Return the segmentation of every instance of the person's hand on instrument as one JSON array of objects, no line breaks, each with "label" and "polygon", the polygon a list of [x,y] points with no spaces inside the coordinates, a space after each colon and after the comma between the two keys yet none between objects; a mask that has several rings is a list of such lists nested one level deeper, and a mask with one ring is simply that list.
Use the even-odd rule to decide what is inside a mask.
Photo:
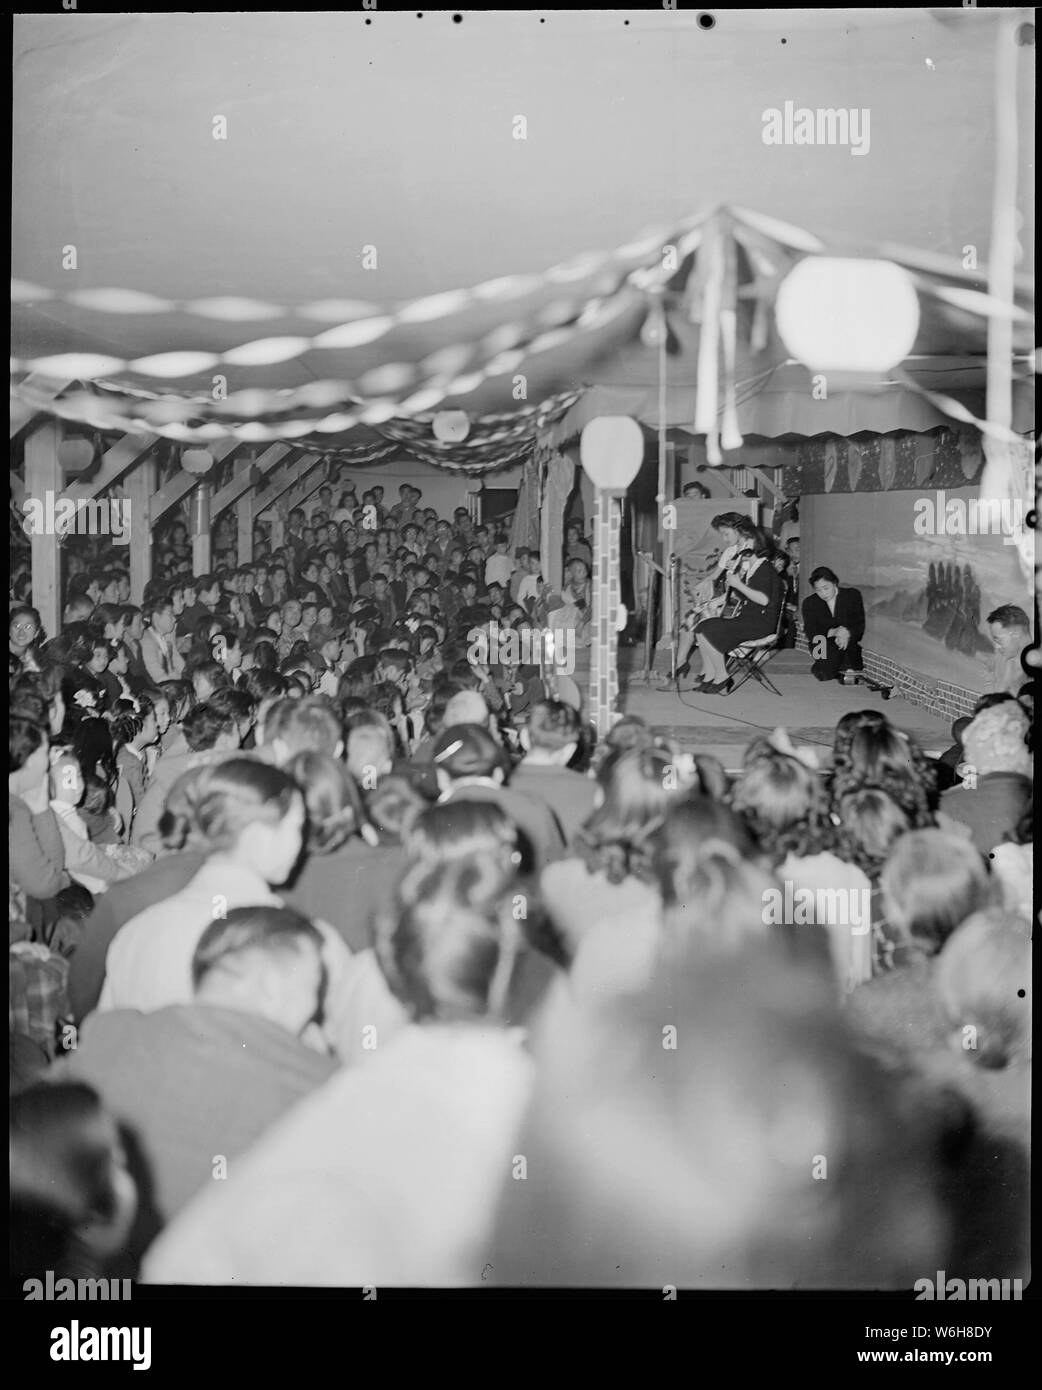
[{"label": "person's hand on instrument", "polygon": [[850,630],[842,626],[835,629],[835,639],[837,647],[841,650],[846,650],[851,638]]}]

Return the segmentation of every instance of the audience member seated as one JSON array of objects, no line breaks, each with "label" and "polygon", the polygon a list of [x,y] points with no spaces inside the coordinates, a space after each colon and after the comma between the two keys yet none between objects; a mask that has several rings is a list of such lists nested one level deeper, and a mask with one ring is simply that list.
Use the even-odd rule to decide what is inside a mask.
[{"label": "audience member seated", "polygon": [[1012,701],[996,705],[977,714],[963,733],[964,760],[962,784],[944,793],[941,799],[941,808],[946,814],[969,828],[975,847],[985,855],[1011,834],[1031,804],[1032,759],[1026,740],[1029,723],[1027,715],[1017,703]]},{"label": "audience member seated", "polygon": [[556,816],[568,845],[595,808],[596,783],[568,767],[580,746],[582,735],[581,722],[577,712],[561,701],[541,701],[532,707],[527,722],[520,732],[520,744],[525,756],[509,777],[509,787],[544,800]]},{"label": "audience member seated", "polygon": [[378,938],[378,951],[390,984],[413,1021],[387,1043],[380,1041],[368,1065],[347,1068],[297,1107],[229,1171],[228,1182],[212,1184],[153,1245],[144,1264],[146,1283],[452,1286],[481,1284],[498,1189],[516,1159],[516,1136],[531,1085],[531,1065],[514,1034],[502,1026],[502,1012],[521,938],[513,913],[514,883],[487,862],[452,860],[436,868],[421,863],[407,876]]},{"label": "audience member seated", "polygon": [[84,1023],[75,1048],[54,1070],[55,1079],[88,1083],[130,1136],[139,1192],[147,1193],[157,1227],[144,1234],[140,1251],[194,1195],[225,1174],[279,1116],[334,1073],[338,1063],[302,1042],[301,1034],[321,1014],[325,973],[322,936],[306,917],[284,908],[243,906],[210,923],[200,937],[192,959],[193,1000],[145,1012],[127,1008],[95,1013]]}]

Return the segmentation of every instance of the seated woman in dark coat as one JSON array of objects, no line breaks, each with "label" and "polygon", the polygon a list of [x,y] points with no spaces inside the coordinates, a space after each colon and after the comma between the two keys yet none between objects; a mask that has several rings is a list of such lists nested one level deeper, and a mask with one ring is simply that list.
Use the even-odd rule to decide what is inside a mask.
[{"label": "seated woman in dark coat", "polygon": [[845,670],[862,671],[863,663],[860,643],[865,631],[865,616],[862,598],[858,590],[840,586],[838,578],[832,570],[820,565],[810,576],[811,593],[803,602],[803,620],[804,630],[813,660],[812,673],[818,680],[842,680]]},{"label": "seated woman in dark coat", "polygon": [[744,643],[764,638],[777,632],[779,615],[784,600],[785,582],[770,561],[771,543],[760,529],[742,517],[734,526],[740,552],[726,577],[729,599],[741,599],[741,606],[733,616],[706,619],[696,626],[695,637],[703,658],[703,682],[694,688],[704,694],[728,694],[733,686],[726,669],[728,654]]}]

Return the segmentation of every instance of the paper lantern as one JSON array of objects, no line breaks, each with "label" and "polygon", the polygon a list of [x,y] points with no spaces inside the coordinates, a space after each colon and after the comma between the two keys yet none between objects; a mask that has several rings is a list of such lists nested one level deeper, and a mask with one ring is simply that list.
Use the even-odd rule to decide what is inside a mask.
[{"label": "paper lantern", "polygon": [[447,443],[459,443],[466,439],[470,430],[470,422],[466,413],[462,411],[445,411],[437,414],[434,418],[432,424],[433,433],[440,442]]},{"label": "paper lantern", "polygon": [[776,301],[777,328],[789,353],[814,371],[877,373],[891,369],[909,356],[919,327],[919,302],[911,279],[902,268],[888,261],[813,257],[802,259],[781,284]]},{"label": "paper lantern", "polygon": [[76,475],[84,472],[90,468],[94,461],[95,449],[91,441],[82,437],[62,440],[58,447],[59,464],[66,475]]},{"label": "paper lantern", "polygon": [[213,466],[214,462],[213,454],[205,450],[191,449],[183,452],[181,459],[181,467],[188,473],[195,476],[202,476],[208,473]]},{"label": "paper lantern", "polygon": [[589,422],[582,431],[580,446],[580,456],[583,468],[596,487],[614,491],[624,491],[636,476],[640,468],[644,452],[644,438],[640,427],[635,420],[625,416],[601,416]]}]

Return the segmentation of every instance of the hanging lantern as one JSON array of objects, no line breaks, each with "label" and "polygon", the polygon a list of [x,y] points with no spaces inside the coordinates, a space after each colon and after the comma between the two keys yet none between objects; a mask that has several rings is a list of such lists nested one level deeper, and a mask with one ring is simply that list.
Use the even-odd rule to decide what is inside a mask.
[{"label": "hanging lantern", "polygon": [[629,416],[603,416],[590,421],[581,432],[580,455],[583,468],[597,488],[615,491],[625,491],[638,473],[644,454],[644,438],[639,424]]},{"label": "hanging lantern", "polygon": [[470,423],[468,415],[463,411],[455,410],[440,412],[433,417],[432,428],[436,439],[443,443],[459,443],[466,439],[470,430]]},{"label": "hanging lantern", "polygon": [[209,451],[194,449],[183,451],[181,458],[181,467],[188,473],[194,476],[204,476],[210,471],[214,463],[214,457]]},{"label": "hanging lantern", "polygon": [[60,466],[67,477],[81,474],[89,470],[93,463],[95,455],[95,446],[90,440],[82,437],[75,437],[61,440],[58,447],[58,455]]},{"label": "hanging lantern", "polygon": [[910,354],[919,328],[919,301],[911,279],[902,268],[888,261],[834,258],[809,256],[800,261],[781,284],[776,303],[777,328],[789,353],[812,370],[859,373],[879,373],[895,367]]}]

